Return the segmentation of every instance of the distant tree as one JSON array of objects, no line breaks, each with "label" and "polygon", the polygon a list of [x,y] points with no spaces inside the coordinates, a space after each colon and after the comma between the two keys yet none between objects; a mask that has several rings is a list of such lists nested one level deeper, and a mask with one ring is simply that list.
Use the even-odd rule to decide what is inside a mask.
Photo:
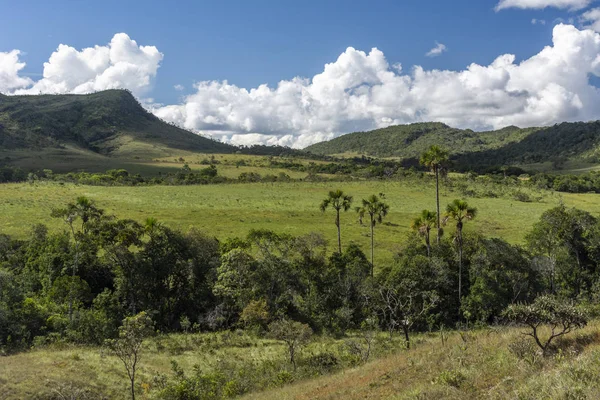
[{"label": "distant tree", "polygon": [[[587,316],[570,302],[564,300],[560,300],[553,296],[545,295],[537,298],[532,304],[528,305],[523,304],[511,305],[504,310],[503,316],[509,320],[516,323],[528,326],[532,330],[524,334],[532,337],[545,355],[547,355],[552,341],[557,338],[567,334],[576,329],[582,328],[587,325],[588,320]],[[539,329],[544,325],[548,325],[551,331],[547,339],[544,340],[540,335]]]},{"label": "distant tree", "polygon": [[288,320],[284,320],[286,319],[273,322],[269,325],[269,333],[272,338],[279,340],[284,341],[288,348],[289,360],[296,370],[296,354],[299,349],[309,341],[313,333],[312,329],[307,325],[296,321]]},{"label": "distant tree", "polygon": [[437,213],[427,210],[423,210],[420,216],[416,217],[411,224],[411,229],[417,232],[420,236],[424,238],[427,249],[427,254],[429,258],[431,255],[430,231],[433,226],[435,226],[437,219]]},{"label": "distant tree", "polygon": [[464,224],[467,220],[471,220],[475,218],[477,213],[477,209],[469,206],[467,202],[463,200],[456,199],[447,206],[444,221],[446,224],[450,219],[456,223],[456,229],[455,238],[458,250],[459,266],[459,277],[458,291],[459,305],[462,300],[462,274],[463,252],[463,230]]},{"label": "distant tree", "polygon": [[434,172],[436,180],[436,195],[437,217],[437,242],[439,245],[442,236],[441,219],[439,193],[439,175],[446,166],[449,159],[449,153],[438,146],[434,145],[420,156],[420,163],[424,166],[429,168]]},{"label": "distant tree", "polygon": [[359,215],[361,222],[365,216],[368,215],[370,220],[371,238],[371,277],[374,273],[374,228],[377,223],[381,223],[383,219],[389,212],[389,205],[381,201],[379,197],[375,195],[371,195],[370,197],[362,200],[362,207],[357,207],[356,211]]},{"label": "distant tree", "polygon": [[346,195],[343,191],[339,190],[330,191],[327,198],[322,201],[320,207],[321,211],[325,212],[328,207],[332,208],[336,211],[336,215],[335,224],[337,228],[338,242],[338,251],[341,255],[342,251],[341,238],[340,215],[340,211],[347,211],[351,208],[351,204],[353,200],[352,196]]},{"label": "distant tree", "polygon": [[144,339],[153,332],[153,325],[151,319],[144,311],[134,316],[125,318],[122,325],[119,329],[119,334],[117,339],[108,340],[106,343],[115,356],[119,358],[123,364],[130,380],[131,400],[135,400],[135,381],[137,368],[140,358]]}]

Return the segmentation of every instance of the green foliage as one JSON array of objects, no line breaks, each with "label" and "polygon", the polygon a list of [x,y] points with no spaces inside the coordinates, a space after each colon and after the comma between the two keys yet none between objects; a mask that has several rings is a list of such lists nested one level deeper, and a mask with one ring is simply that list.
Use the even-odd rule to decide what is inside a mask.
[{"label": "green foliage", "polygon": [[[555,297],[545,295],[536,298],[534,302],[528,305],[524,304],[511,305],[503,311],[503,316],[510,321],[527,326],[531,329],[526,334],[532,337],[545,355],[547,355],[553,340],[569,333],[574,330],[582,328],[588,324],[588,317],[579,309],[569,301],[561,300]],[[543,325],[550,325],[551,332],[546,339],[542,339],[540,330]]]},{"label": "green foliage", "polygon": [[284,320],[273,321],[269,326],[269,334],[272,338],[283,341],[287,346],[289,357],[289,361],[296,370],[296,355],[300,348],[306,344],[310,339],[313,333],[312,329],[308,325],[295,321],[283,319]]},{"label": "green foliage", "polygon": [[119,327],[118,338],[109,340],[106,343],[114,355],[123,363],[130,381],[131,399],[135,400],[135,382],[138,363],[140,361],[142,350],[142,346],[144,339],[153,333],[153,323],[151,319],[144,311],[134,316],[125,318],[121,327]]}]

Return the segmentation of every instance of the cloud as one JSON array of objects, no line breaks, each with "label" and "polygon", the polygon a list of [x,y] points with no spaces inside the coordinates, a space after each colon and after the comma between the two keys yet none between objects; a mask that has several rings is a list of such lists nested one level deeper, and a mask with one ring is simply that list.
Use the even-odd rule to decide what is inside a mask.
[{"label": "cloud", "polygon": [[483,130],[500,128],[508,125],[531,126],[547,125],[562,121],[600,119],[600,92],[588,82],[590,74],[600,76],[600,35],[590,30],[579,30],[573,26],[560,24],[553,28],[553,46],[547,46],[537,54],[519,63],[515,63],[515,56],[510,54],[501,55],[489,65],[471,64],[463,71],[427,70],[417,66],[406,74],[397,64],[390,65],[381,51],[375,48],[368,53],[349,47],[334,63],[326,64],[323,71],[311,79],[301,78],[280,81],[274,88],[264,85],[249,89],[236,86],[225,81],[206,81],[195,84],[195,93],[185,97],[181,104],[153,108],[153,113],[164,119],[236,144],[265,143],[301,147],[345,133],[419,121],[441,121],[453,126]]},{"label": "cloud", "polygon": [[582,9],[588,6],[593,0],[500,0],[495,9],[498,11],[509,8],[532,9],[543,9],[549,7],[564,9],[568,9],[573,11]]},{"label": "cloud", "polygon": [[184,86],[180,84],[176,84],[175,86],[174,84],[174,89],[178,91],[182,91],[186,88]]},{"label": "cloud", "polygon": [[[481,130],[501,128],[508,125],[529,126],[549,125],[557,122],[600,119],[600,91],[588,81],[590,76],[600,76],[600,35],[592,30],[581,30],[571,25],[559,24],[553,28],[552,43],[533,56],[520,62],[511,54],[500,55],[488,65],[471,64],[463,70],[426,70],[418,65],[405,71],[399,63],[389,63],[381,49],[374,48],[366,52],[349,47],[334,61],[324,66],[323,71],[311,78],[298,77],[281,81],[274,86],[262,85],[252,88],[239,87],[226,81],[199,81],[194,86],[194,92],[183,97],[179,104],[161,105],[146,101],[146,106],[159,117],[189,129],[235,144],[263,143],[302,147],[349,132],[374,129],[396,124],[426,121],[440,121],[456,127]],[[62,44],[45,64],[43,77],[36,82],[20,73],[26,64],[19,60],[21,54],[16,50],[0,54],[0,91],[11,94],[44,92],[78,93],[122,86],[132,90],[139,96],[148,90],[164,56],[153,46],[140,46],[124,34],[117,34],[108,45],[79,50]]]},{"label": "cloud", "polygon": [[537,25],[537,24],[541,25],[545,25],[546,23],[546,21],[542,19],[535,19],[535,18],[531,20],[531,22],[533,25]]},{"label": "cloud", "polygon": [[0,52],[0,93],[4,93],[11,92],[15,90],[30,86],[34,82],[29,78],[21,76],[18,73],[27,65],[19,60],[20,52],[19,50],[13,50],[9,52]]},{"label": "cloud", "polygon": [[581,15],[580,20],[585,26],[586,28],[596,30],[594,31],[600,32],[600,8],[594,8],[587,11]]},{"label": "cloud", "polygon": [[436,42],[436,46],[433,48],[427,53],[426,54],[427,57],[435,57],[441,55],[442,53],[447,51],[447,47],[445,45],[438,42]]},{"label": "cloud", "polygon": [[31,86],[17,90],[15,94],[62,93],[86,93],[102,90],[120,88],[127,88],[137,95],[143,94],[150,88],[152,79],[156,74],[163,56],[154,46],[140,46],[125,33],[117,33],[112,39],[108,45],[91,47],[79,50],[64,44],[60,44],[56,51],[52,53],[48,61],[44,63],[43,78],[37,81]]}]

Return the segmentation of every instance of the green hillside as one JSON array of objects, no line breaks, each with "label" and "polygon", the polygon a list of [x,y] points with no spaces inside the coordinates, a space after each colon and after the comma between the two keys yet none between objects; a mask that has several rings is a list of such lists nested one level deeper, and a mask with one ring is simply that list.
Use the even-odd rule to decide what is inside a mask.
[{"label": "green hillside", "polygon": [[232,146],[208,139],[168,124],[146,111],[127,90],[109,90],[86,95],[66,95],[0,96],[0,148],[5,151],[24,152],[22,151],[41,152],[59,149],[74,154],[84,151],[106,156],[129,157],[141,156],[148,157],[167,156],[172,149],[200,152],[221,153],[229,153],[237,149]]},{"label": "green hillside", "polygon": [[585,123],[562,123],[550,127],[522,129],[514,126],[507,127],[496,131],[478,132],[453,128],[441,123],[420,123],[394,126],[367,132],[358,132],[344,135],[329,141],[309,146],[306,150],[320,155],[341,154],[365,155],[379,157],[416,158],[431,145],[436,144],[449,150],[461,165],[496,165],[541,163],[557,159],[574,160],[597,163],[599,159],[600,149],[600,121]]}]

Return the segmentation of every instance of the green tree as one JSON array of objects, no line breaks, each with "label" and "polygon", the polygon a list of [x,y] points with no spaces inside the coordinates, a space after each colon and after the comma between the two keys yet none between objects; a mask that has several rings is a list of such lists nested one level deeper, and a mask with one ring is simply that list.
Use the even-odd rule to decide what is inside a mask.
[{"label": "green tree", "polygon": [[284,341],[288,349],[289,359],[295,370],[296,368],[296,355],[299,349],[309,341],[313,333],[312,329],[306,324],[295,321],[285,319],[273,322],[269,326],[269,333],[272,338],[279,340]]},{"label": "green tree", "polygon": [[462,275],[463,253],[463,230],[464,224],[467,220],[471,220],[475,218],[477,214],[477,209],[469,206],[467,202],[463,200],[456,199],[447,205],[444,223],[447,223],[450,219],[456,223],[456,229],[455,238],[458,250],[459,272],[458,281],[459,279],[458,288],[458,294],[459,304],[462,302]]},{"label": "green tree", "polygon": [[434,172],[436,180],[436,187],[437,233],[437,242],[439,245],[442,236],[441,219],[439,193],[439,174],[446,168],[449,158],[449,152],[435,145],[432,145],[428,150],[421,155],[420,159],[420,163],[424,166],[431,169]]},{"label": "green tree", "polygon": [[119,334],[117,339],[107,340],[106,344],[119,359],[123,364],[130,380],[131,399],[135,400],[135,381],[137,368],[141,355],[143,342],[146,337],[153,333],[153,324],[151,319],[144,311],[134,316],[125,318],[122,325],[119,329]]},{"label": "green tree", "polygon": [[345,212],[350,209],[353,200],[352,196],[346,195],[343,191],[339,190],[330,191],[327,198],[322,201],[320,207],[321,211],[325,212],[328,207],[332,208],[336,211],[336,215],[335,224],[337,228],[338,242],[338,251],[341,255],[342,251],[341,238],[340,215],[340,210]]},{"label": "green tree", "polygon": [[[94,202],[84,196],[79,196],[74,203],[68,204],[66,208],[60,209],[52,209],[51,216],[55,218],[61,218],[68,226],[75,244],[75,252],[72,267],[72,278],[78,273],[80,255],[80,248],[83,237],[88,233],[91,224],[100,220],[104,213],[103,211],[95,206]],[[75,294],[73,292],[69,297],[68,311],[70,324],[73,322],[73,298]],[[76,225],[78,219],[80,222],[80,230]]]},{"label": "green tree", "polygon": [[[560,300],[553,296],[545,295],[539,297],[530,305],[521,304],[511,305],[502,313],[504,317],[513,322],[528,326],[532,331],[524,333],[532,337],[545,355],[547,355],[553,340],[559,337],[567,334],[576,329],[582,328],[586,326],[589,318],[573,304],[565,300]],[[551,330],[550,335],[544,340],[540,335],[539,329],[544,325],[548,325]]]},{"label": "green tree", "polygon": [[597,263],[593,259],[598,252],[600,243],[597,243],[597,233],[598,223],[597,219],[587,212],[573,208],[569,209],[562,205],[545,211],[526,238],[529,247],[533,253],[543,259],[549,287],[551,293],[556,293],[559,288],[564,296],[577,296],[593,285],[594,278],[597,274]]},{"label": "green tree", "polygon": [[355,211],[359,214],[360,222],[367,214],[369,216],[371,235],[371,276],[374,276],[374,229],[377,223],[381,223],[389,211],[389,205],[381,201],[379,197],[375,195],[371,195],[370,197],[362,200],[362,207],[357,207]]},{"label": "green tree", "polygon": [[417,232],[420,236],[424,238],[427,249],[427,254],[429,258],[431,255],[430,231],[433,226],[435,226],[437,219],[437,213],[427,210],[423,210],[420,216],[416,217],[411,224],[411,229]]}]

